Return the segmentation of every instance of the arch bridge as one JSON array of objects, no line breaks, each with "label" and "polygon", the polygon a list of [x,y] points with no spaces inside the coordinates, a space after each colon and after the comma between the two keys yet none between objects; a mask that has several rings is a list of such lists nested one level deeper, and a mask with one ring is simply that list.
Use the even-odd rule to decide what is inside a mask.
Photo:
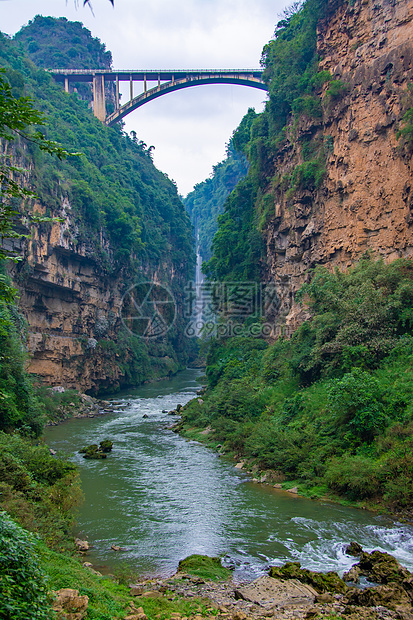
[{"label": "arch bridge", "polygon": [[[110,70],[65,70],[58,69],[49,71],[58,82],[64,83],[66,92],[69,92],[69,84],[77,82],[89,82],[93,84],[93,105],[94,115],[107,125],[112,126],[128,114],[146,103],[175,90],[206,84],[237,84],[267,91],[268,87],[262,80],[263,70],[259,69],[175,70],[124,70],[120,71]],[[115,83],[115,111],[108,116],[106,112],[105,85],[109,83]],[[129,82],[130,101],[120,106],[120,99],[119,86],[120,82]],[[134,82],[143,82],[143,92],[134,97]],[[148,89],[148,83],[157,82],[156,86]]]}]

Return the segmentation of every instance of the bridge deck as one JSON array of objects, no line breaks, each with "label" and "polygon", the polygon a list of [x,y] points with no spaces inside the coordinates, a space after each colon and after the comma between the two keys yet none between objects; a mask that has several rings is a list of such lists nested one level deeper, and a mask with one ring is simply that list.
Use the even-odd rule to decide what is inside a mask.
[{"label": "bridge deck", "polygon": [[261,79],[263,73],[263,69],[177,69],[145,70],[141,69],[137,70],[105,70],[101,69],[89,70],[47,69],[58,81],[63,81],[67,79],[71,82],[92,82],[95,76],[104,76],[105,81],[131,81],[168,81],[172,81],[186,77],[231,75],[235,77],[240,76],[245,77],[246,75]]}]

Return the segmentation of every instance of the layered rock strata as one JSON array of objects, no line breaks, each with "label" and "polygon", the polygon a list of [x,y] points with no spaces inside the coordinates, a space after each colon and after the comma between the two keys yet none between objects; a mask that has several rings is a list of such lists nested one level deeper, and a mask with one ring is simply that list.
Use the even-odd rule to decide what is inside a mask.
[{"label": "layered rock strata", "polygon": [[267,280],[275,284],[280,302],[280,315],[284,333],[290,334],[305,316],[294,300],[295,293],[308,277],[309,270],[317,264],[343,269],[349,267],[368,250],[387,261],[413,255],[413,199],[412,156],[401,147],[397,132],[406,109],[413,106],[413,97],[408,87],[413,77],[413,0],[356,0],[352,3],[334,1],[330,3],[330,13],[318,26],[318,52],[321,59],[320,70],[326,70],[342,84],[343,95],[333,99],[323,96],[323,120],[300,119],[295,140],[279,153],[273,167],[279,175],[290,174],[302,161],[299,144],[302,139],[322,140],[326,154],[326,174],[318,190],[296,192],[291,200],[278,185],[274,191],[274,212],[265,231],[267,250]]}]

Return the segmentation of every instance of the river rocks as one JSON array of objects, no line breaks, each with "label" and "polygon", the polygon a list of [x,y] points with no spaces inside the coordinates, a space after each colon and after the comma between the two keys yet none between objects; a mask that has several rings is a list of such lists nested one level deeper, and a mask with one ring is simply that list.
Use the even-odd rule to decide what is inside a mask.
[{"label": "river rocks", "polygon": [[287,492],[294,494],[298,494],[298,487],[294,487],[286,490],[289,491]]},{"label": "river rocks", "polygon": [[83,454],[83,458],[88,459],[105,459],[108,453],[112,450],[113,444],[110,440],[104,440],[100,442],[99,446],[96,444],[92,444],[79,450],[79,454]]},{"label": "river rocks", "polygon": [[111,452],[113,447],[113,442],[109,440],[104,440],[100,442],[100,448],[102,452],[107,453]]},{"label": "river rocks", "polygon": [[142,607],[135,608],[133,600],[129,603],[129,607],[128,614],[125,618],[125,620],[148,620],[147,616],[144,611]]},{"label": "river rocks", "polygon": [[288,562],[281,567],[271,567],[269,574],[273,578],[285,580],[295,579],[302,583],[310,585],[315,589],[317,593],[332,592],[344,593],[348,591],[348,587],[342,579],[335,572],[319,573],[311,571],[307,569],[302,569],[299,562]]},{"label": "river rocks", "polygon": [[89,598],[85,595],[79,597],[79,591],[77,590],[65,588],[53,593],[56,597],[56,598],[53,604],[53,609],[57,614],[58,620],[81,620],[86,616]]},{"label": "river rocks", "polygon": [[355,556],[360,556],[363,551],[362,546],[358,543],[353,541],[346,547],[345,551],[347,555]]},{"label": "river rocks", "polygon": [[78,551],[82,552],[86,552],[88,551],[90,547],[88,542],[86,540],[82,540],[78,538],[75,538],[75,544]]},{"label": "river rocks", "polygon": [[357,566],[353,566],[349,571],[343,574],[343,580],[346,582],[351,582],[356,584],[359,583],[360,571],[360,570]]},{"label": "river rocks", "polygon": [[259,578],[250,584],[235,590],[235,598],[245,600],[259,605],[267,609],[293,607],[310,607],[314,603],[317,592],[310,586],[299,582],[295,580],[283,581],[266,576]]},{"label": "river rocks", "polygon": [[356,589],[349,593],[346,599],[347,604],[352,605],[356,605],[369,607],[384,606],[395,611],[401,606],[405,608],[405,609],[410,608],[410,598],[405,590],[397,582],[385,585],[381,585],[369,588],[362,589]]},{"label": "river rocks", "polygon": [[163,594],[160,591],[156,590],[150,590],[142,593],[141,597],[153,599],[159,598],[163,598]]},{"label": "river rocks", "polygon": [[406,569],[400,565],[398,561],[392,556],[390,554],[378,551],[374,551],[371,553],[362,552],[359,563],[356,565],[360,571],[360,574],[367,576],[369,580],[375,583],[384,584],[395,582],[401,584],[406,579],[411,577],[411,573]]}]

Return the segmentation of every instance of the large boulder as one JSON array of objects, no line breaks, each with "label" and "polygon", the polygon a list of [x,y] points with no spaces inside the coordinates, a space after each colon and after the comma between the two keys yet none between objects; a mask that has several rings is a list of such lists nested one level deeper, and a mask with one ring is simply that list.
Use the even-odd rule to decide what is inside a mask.
[{"label": "large boulder", "polygon": [[389,609],[396,610],[401,606],[405,608],[410,608],[410,599],[403,587],[396,583],[393,583],[385,585],[381,585],[369,588],[352,590],[346,597],[347,604],[352,605],[372,607],[381,606],[385,607]]},{"label": "large boulder", "polygon": [[363,552],[360,557],[360,561],[356,566],[358,567],[360,574],[365,575],[371,582],[380,584],[397,583],[401,584],[404,580],[409,578],[411,574],[406,568],[402,567],[396,559],[388,553],[382,552],[376,550],[371,553]]},{"label": "large boulder", "polygon": [[263,576],[251,583],[244,586],[240,587],[235,590],[235,598],[245,600],[261,606],[267,609],[276,608],[282,608],[311,607],[315,600],[317,593],[311,586],[301,583],[296,580],[283,581],[267,576]]},{"label": "large boulder", "polygon": [[338,574],[334,572],[320,573],[311,571],[307,569],[302,569],[299,562],[288,562],[280,567],[271,567],[269,575],[275,579],[286,580],[294,579],[302,583],[310,585],[315,589],[317,593],[329,592],[346,593],[349,588],[344,581],[340,578]]},{"label": "large boulder", "polygon": [[355,556],[355,557],[359,556],[363,553],[363,549],[359,543],[353,541],[347,546],[345,551],[348,555]]},{"label": "large boulder", "polygon": [[86,616],[89,598],[86,595],[80,596],[78,590],[65,588],[58,591],[54,592],[55,598],[53,605],[53,609],[56,613],[59,620],[81,620]]}]

